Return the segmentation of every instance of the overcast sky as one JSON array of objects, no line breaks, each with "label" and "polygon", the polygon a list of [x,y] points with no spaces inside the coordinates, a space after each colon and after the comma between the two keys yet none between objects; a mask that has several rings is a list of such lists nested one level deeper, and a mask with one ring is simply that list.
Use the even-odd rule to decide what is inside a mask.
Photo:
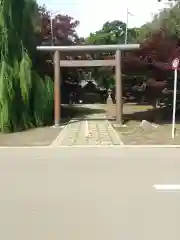
[{"label": "overcast sky", "polygon": [[90,32],[94,32],[100,29],[105,22],[106,21],[117,20],[121,20],[126,22],[126,11],[127,7],[134,16],[129,16],[129,27],[140,26],[146,22],[151,20],[154,14],[164,6],[167,6],[156,1],[158,0],[112,0],[108,1],[98,0],[36,0],[41,4],[45,4],[50,11],[56,12],[58,11],[64,14],[67,14],[71,16],[80,21],[80,25],[77,29],[78,34],[84,37],[88,36]]}]

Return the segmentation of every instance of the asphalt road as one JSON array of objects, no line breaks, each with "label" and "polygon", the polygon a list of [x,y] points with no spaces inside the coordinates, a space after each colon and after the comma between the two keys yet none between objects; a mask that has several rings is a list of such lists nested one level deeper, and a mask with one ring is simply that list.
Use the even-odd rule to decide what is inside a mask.
[{"label": "asphalt road", "polygon": [[179,227],[180,223],[180,191],[171,192],[173,191],[165,192],[158,191],[152,186],[155,184],[180,184],[180,148],[132,148],[125,147],[121,148],[32,148],[22,149],[14,148],[0,149],[0,239],[7,240],[129,240],[180,240],[180,234]]}]

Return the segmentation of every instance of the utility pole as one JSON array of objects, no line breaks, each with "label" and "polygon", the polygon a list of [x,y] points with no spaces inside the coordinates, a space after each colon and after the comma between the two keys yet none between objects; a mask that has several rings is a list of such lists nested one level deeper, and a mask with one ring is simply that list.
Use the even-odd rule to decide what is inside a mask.
[{"label": "utility pole", "polygon": [[129,18],[129,14],[131,16],[135,16],[129,12],[128,8],[127,7],[126,18],[126,23],[125,36],[125,42],[123,43],[127,44],[128,42],[128,32]]},{"label": "utility pole", "polygon": [[128,30],[128,22],[129,18],[128,20],[129,14],[128,8],[127,7],[126,18],[126,24],[125,37],[125,44],[127,44]]},{"label": "utility pole", "polygon": [[51,30],[51,44],[54,45],[54,38],[53,25],[53,18],[52,14],[50,18]]},{"label": "utility pole", "polygon": [[51,44],[54,45],[55,44],[54,39],[54,34],[53,25],[53,21],[56,16],[58,13],[59,12],[53,12],[55,13],[51,13],[50,17],[50,21],[51,33]]}]

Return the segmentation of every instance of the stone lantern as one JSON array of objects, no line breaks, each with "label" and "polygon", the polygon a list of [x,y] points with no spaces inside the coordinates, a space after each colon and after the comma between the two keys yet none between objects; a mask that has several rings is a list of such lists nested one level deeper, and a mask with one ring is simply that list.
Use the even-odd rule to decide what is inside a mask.
[{"label": "stone lantern", "polygon": [[111,95],[112,93],[112,91],[109,87],[108,92],[107,104],[113,104]]}]

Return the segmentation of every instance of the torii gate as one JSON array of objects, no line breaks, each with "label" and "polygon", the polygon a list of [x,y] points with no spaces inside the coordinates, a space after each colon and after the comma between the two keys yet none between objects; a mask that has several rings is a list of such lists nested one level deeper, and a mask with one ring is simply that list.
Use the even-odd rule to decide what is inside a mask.
[{"label": "torii gate", "polygon": [[[75,46],[77,45],[71,46],[38,46],[36,50],[54,52],[54,122],[57,127],[60,125],[61,117],[61,80],[60,67],[91,67],[114,66],[116,71],[116,75],[115,79],[116,83],[116,120],[118,124],[123,124],[123,113],[122,90],[122,84],[121,61],[121,51],[132,50],[138,49],[141,46],[138,44],[119,44],[115,45],[89,45]],[[77,52],[79,51],[83,52],[104,51],[104,52],[111,51],[116,51],[115,59],[107,60],[60,60],[60,52]]]}]

